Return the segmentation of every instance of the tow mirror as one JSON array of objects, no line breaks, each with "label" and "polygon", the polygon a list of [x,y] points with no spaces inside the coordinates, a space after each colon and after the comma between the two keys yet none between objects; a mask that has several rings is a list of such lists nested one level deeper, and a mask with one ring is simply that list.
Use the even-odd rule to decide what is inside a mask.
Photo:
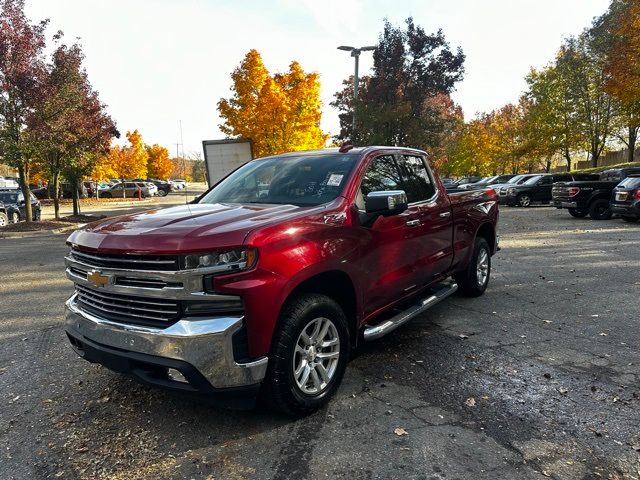
[{"label": "tow mirror", "polygon": [[384,191],[372,192],[367,195],[365,199],[365,209],[367,214],[390,216],[399,214],[405,211],[408,207],[407,197],[404,191],[400,190],[396,190],[392,191]]}]

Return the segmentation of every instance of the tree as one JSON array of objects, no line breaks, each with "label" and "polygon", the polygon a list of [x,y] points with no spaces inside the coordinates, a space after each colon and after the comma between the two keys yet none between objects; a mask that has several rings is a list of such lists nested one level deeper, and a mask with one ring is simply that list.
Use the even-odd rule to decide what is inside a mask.
[{"label": "tree", "polygon": [[[359,144],[378,144],[414,146],[434,151],[442,147],[443,134],[450,126],[451,116],[446,115],[438,98],[443,99],[448,98],[455,85],[463,77],[465,56],[459,48],[453,54],[441,30],[433,34],[428,34],[408,17],[405,29],[395,27],[386,21],[373,55],[374,63],[372,75],[362,79],[357,102],[353,105],[351,84],[344,81],[345,88],[335,94],[335,101],[331,104],[339,110],[341,129],[337,141],[349,140]],[[356,132],[352,131],[352,112],[356,109]]]},{"label": "tree", "polygon": [[614,0],[611,5],[609,11],[596,22],[594,29],[599,32],[601,37],[605,39],[606,57],[605,69],[606,75],[605,91],[617,99],[620,104],[619,115],[618,119],[627,131],[626,139],[622,139],[628,148],[628,162],[634,161],[634,153],[640,127],[640,61],[640,5],[637,1],[627,0]]},{"label": "tree", "polygon": [[[33,137],[34,148],[54,186],[54,205],[55,217],[59,219],[59,202],[58,195],[60,174],[64,173],[67,180],[74,185],[73,208],[75,216],[79,213],[79,199],[77,193],[77,183],[90,172],[99,155],[107,151],[112,137],[119,135],[112,120],[88,80],[86,72],[82,67],[84,56],[80,47],[77,43],[70,46],[59,44],[53,54],[43,85],[44,94],[38,102],[27,128]],[[59,33],[53,38],[58,42],[63,34]]]},{"label": "tree", "polygon": [[241,64],[231,75],[233,82],[232,97],[218,101],[218,111],[225,122],[219,127],[227,136],[242,137],[252,141],[254,154],[258,157],[292,151],[322,148],[328,137],[320,130],[321,109],[319,77],[317,73],[305,73],[298,62],[292,62],[288,72],[271,76],[265,66],[259,53],[255,50],[250,50],[247,54]]},{"label": "tree", "polygon": [[[46,72],[43,54],[45,43],[44,32],[48,20],[33,25],[24,14],[24,0],[1,0],[0,6],[0,154],[3,158],[3,162],[18,169],[21,189],[25,198],[29,199],[30,193],[29,186],[31,169],[36,161],[32,142],[33,138],[27,131],[27,124],[33,112],[34,105],[42,95],[43,80]],[[25,205],[26,220],[31,222],[32,216],[31,203],[27,201]]]},{"label": "tree", "polygon": [[[122,147],[118,146],[112,147],[108,154],[101,159],[94,171],[97,175],[111,174],[123,182],[127,179],[136,178],[146,178],[147,172],[148,153],[143,143],[142,138],[138,130],[125,133],[130,145]],[[127,192],[123,189],[123,198]]]},{"label": "tree", "polygon": [[174,166],[170,159],[168,149],[157,144],[149,146],[148,144],[146,147],[148,158],[147,169],[147,173],[150,178],[163,179],[165,180],[169,178]]}]

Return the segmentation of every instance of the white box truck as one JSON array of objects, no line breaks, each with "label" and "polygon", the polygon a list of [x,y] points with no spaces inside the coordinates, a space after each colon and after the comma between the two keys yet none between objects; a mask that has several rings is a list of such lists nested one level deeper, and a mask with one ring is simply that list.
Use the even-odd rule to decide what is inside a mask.
[{"label": "white box truck", "polygon": [[250,141],[245,139],[226,139],[222,140],[207,140],[203,141],[203,147],[208,185],[212,186],[238,167],[253,159],[252,149],[252,145]]}]

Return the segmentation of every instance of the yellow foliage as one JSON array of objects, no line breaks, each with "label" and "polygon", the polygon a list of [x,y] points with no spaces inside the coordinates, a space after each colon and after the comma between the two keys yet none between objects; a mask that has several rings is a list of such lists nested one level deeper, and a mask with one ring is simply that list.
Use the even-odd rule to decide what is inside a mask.
[{"label": "yellow foliage", "polygon": [[614,41],[608,54],[606,70],[608,75],[608,79],[606,87],[607,91],[628,105],[637,104],[640,100],[640,2],[633,0],[619,0],[613,19],[614,23],[613,31]]},{"label": "yellow foliage", "polygon": [[323,147],[329,136],[320,129],[321,109],[319,77],[317,73],[305,73],[298,62],[292,62],[288,72],[271,76],[262,61],[260,54],[255,50],[251,50],[247,54],[241,64],[232,74],[234,96],[229,99],[221,99],[218,104],[218,109],[225,122],[219,127],[226,135],[243,137],[252,141],[254,156],[261,157],[291,151],[318,149]]},{"label": "yellow foliage", "polygon": [[147,166],[148,154],[138,130],[131,132],[127,132],[126,136],[129,141],[129,145],[123,147],[117,146],[113,146],[108,154],[101,159],[93,170],[92,176],[97,179],[117,178],[122,179],[147,178]]},{"label": "yellow foliage", "polygon": [[174,167],[174,166],[169,157],[169,153],[168,149],[155,143],[154,145],[146,147],[148,158],[147,168],[149,177],[164,180],[168,179]]}]

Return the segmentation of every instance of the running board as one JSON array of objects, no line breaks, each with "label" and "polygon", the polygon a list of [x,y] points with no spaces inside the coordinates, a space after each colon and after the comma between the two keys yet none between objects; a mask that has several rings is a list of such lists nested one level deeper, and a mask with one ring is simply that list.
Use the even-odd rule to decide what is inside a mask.
[{"label": "running board", "polygon": [[412,306],[380,324],[368,327],[364,330],[364,341],[370,341],[375,340],[389,333],[397,328],[456,292],[459,286],[454,282],[452,282],[442,284],[432,289],[432,295],[422,300],[417,304]]}]

